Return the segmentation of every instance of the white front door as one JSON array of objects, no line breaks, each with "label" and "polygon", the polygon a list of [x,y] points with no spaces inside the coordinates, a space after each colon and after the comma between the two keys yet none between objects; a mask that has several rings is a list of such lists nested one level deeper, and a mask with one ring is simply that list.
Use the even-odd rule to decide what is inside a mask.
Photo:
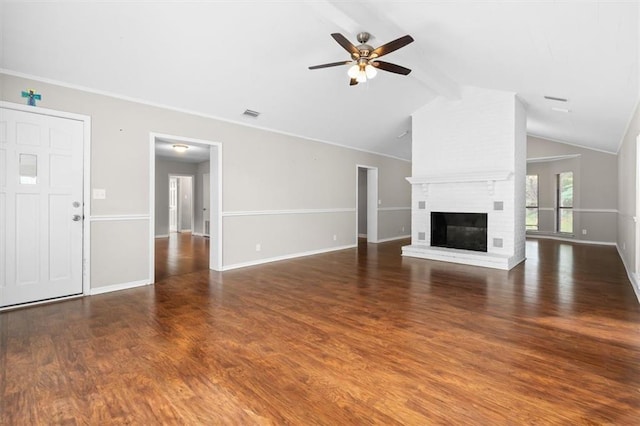
[{"label": "white front door", "polygon": [[7,306],[79,294],[83,292],[82,272],[83,212],[83,147],[84,123],[77,120],[9,109],[0,108],[0,307]]},{"label": "white front door", "polygon": [[203,176],[203,198],[202,196],[203,204],[203,235],[208,236],[210,235],[210,174],[206,172]]}]

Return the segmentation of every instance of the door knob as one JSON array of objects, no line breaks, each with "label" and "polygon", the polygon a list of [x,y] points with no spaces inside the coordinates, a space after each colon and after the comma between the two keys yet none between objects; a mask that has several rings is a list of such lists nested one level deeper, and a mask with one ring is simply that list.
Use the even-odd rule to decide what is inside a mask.
[{"label": "door knob", "polygon": [[83,216],[75,214],[77,215],[73,215],[72,220],[77,222],[78,221],[79,221],[83,218],[81,217]]}]

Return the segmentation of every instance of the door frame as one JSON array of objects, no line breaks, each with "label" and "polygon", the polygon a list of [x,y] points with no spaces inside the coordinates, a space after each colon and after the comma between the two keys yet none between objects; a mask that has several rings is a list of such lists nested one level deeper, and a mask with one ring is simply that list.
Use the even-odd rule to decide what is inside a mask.
[{"label": "door frame", "polygon": [[155,145],[157,139],[169,140],[178,142],[199,144],[210,146],[210,177],[215,177],[216,185],[210,185],[210,244],[215,244],[215,248],[210,245],[209,269],[222,272],[223,264],[223,255],[222,251],[223,245],[222,220],[222,144],[218,142],[153,132],[149,132],[149,254],[149,275],[151,283],[155,282],[155,168]]},{"label": "door frame", "polygon": [[358,204],[359,196],[359,169],[367,169],[367,243],[378,243],[378,167],[356,164],[356,177],[355,181],[356,189],[356,207],[355,230],[356,241],[357,243],[359,234],[358,229],[358,218],[360,213]]},{"label": "door frame", "polygon": [[[90,216],[91,208],[90,186],[91,178],[91,116],[45,108],[13,103],[5,101],[0,101],[0,108],[2,108],[54,117],[79,121],[83,123],[83,222],[82,230],[83,234],[82,241],[82,295],[78,295],[56,298],[55,301],[63,300],[69,298],[74,298],[89,295],[91,290],[90,276],[90,271],[91,263],[90,259],[91,229],[91,220]],[[45,303],[49,303],[53,300],[46,300],[22,304],[15,306],[0,309],[5,310],[26,307]]]},{"label": "door frame", "polygon": [[[636,138],[636,162],[635,166],[636,180],[635,184],[636,188],[635,206],[636,208],[635,216],[633,222],[635,229],[635,258],[634,262],[635,264],[632,268],[636,278],[636,286],[640,286],[640,134]],[[640,293],[636,294],[640,302]]]}]

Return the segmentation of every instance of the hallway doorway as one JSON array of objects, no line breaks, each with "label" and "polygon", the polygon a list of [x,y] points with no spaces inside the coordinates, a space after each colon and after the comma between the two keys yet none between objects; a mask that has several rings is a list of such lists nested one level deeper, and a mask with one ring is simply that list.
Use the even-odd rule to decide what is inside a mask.
[{"label": "hallway doorway", "polygon": [[150,234],[150,274],[155,282],[170,276],[193,272],[203,269],[221,270],[222,264],[221,201],[221,146],[217,143],[166,135],[150,134],[151,174],[150,184],[151,192],[150,214],[152,218]]},{"label": "hallway doorway", "polygon": [[378,169],[375,167],[356,165],[356,242],[359,239],[374,243],[378,243]]}]

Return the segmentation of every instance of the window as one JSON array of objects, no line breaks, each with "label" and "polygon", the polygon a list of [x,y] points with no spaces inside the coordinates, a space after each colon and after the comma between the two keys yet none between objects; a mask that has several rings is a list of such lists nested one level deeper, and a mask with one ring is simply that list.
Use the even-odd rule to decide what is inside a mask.
[{"label": "window", "polygon": [[573,233],[573,172],[564,172],[557,175],[557,198],[556,202],[558,209],[557,208],[556,227],[557,231],[561,233]]},{"label": "window", "polygon": [[526,230],[538,230],[538,215],[539,211],[538,194],[538,175],[526,175]]}]

